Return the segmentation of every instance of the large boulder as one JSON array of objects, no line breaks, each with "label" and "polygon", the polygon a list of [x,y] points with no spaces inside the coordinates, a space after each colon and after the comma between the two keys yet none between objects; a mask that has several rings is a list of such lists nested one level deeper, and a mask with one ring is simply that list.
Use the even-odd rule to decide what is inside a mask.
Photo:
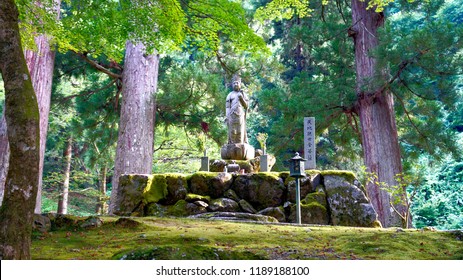
[{"label": "large boulder", "polygon": [[[301,222],[305,224],[312,224],[329,225],[329,217],[327,207],[326,195],[322,192],[316,192],[310,193],[301,201]],[[290,222],[296,222],[296,205],[292,205],[290,214],[289,218],[288,218]]]},{"label": "large boulder", "polygon": [[[118,209],[114,209],[114,214],[121,216],[130,216],[133,212],[137,210],[144,199],[145,190],[151,186],[153,178],[153,175],[141,174],[133,174],[129,175],[122,175],[119,180],[119,187],[120,193],[118,198],[119,204]],[[159,192],[160,193],[153,192],[152,196],[157,198],[157,200],[152,202],[157,202],[159,199],[164,198],[167,193],[167,189]]]},{"label": "large boulder", "polygon": [[278,173],[270,172],[263,173],[259,173],[240,175],[235,179],[232,189],[235,191],[238,196],[247,201],[257,210],[261,210],[270,207],[276,207],[281,205],[283,201],[285,192],[285,187],[282,179],[278,175]]},{"label": "large boulder", "polygon": [[[300,178],[300,197],[304,197],[308,194],[316,191],[316,187],[320,184],[320,174],[317,174],[319,173],[311,175],[309,174],[305,177]],[[291,177],[287,177],[285,181],[285,183],[288,189],[288,201],[295,203],[296,201],[296,182],[295,178]]]},{"label": "large boulder", "polygon": [[229,173],[217,172],[196,172],[191,176],[190,181],[190,190],[192,193],[204,196],[209,196],[212,198],[218,198],[222,196],[229,189],[232,184],[233,180],[233,176]]},{"label": "large boulder", "polygon": [[188,188],[187,179],[186,175],[173,173],[166,174],[161,174],[163,175],[157,174],[153,176],[155,180],[158,176],[164,179],[167,185],[167,194],[165,198],[161,200],[161,203],[169,205],[174,204],[178,201],[185,199],[186,194],[188,193]]},{"label": "large boulder", "polygon": [[332,175],[324,174],[324,184],[331,215],[331,221],[332,225],[367,227],[374,227],[378,226],[377,215],[373,207],[363,191],[353,184],[352,178],[338,175]]}]

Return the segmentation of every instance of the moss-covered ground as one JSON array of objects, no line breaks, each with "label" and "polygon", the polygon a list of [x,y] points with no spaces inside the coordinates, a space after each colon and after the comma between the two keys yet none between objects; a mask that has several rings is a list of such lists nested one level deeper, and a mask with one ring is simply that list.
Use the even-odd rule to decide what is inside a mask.
[{"label": "moss-covered ground", "polygon": [[102,217],[104,222],[102,227],[91,229],[72,228],[44,233],[34,233],[31,251],[33,259],[51,259],[55,260],[68,259],[102,260],[113,259],[237,259],[331,259],[369,259],[394,260],[463,259],[463,234],[456,232],[361,228],[322,226],[296,226],[292,225],[260,224],[173,218],[133,218],[140,223],[136,225],[118,224],[115,217]]}]

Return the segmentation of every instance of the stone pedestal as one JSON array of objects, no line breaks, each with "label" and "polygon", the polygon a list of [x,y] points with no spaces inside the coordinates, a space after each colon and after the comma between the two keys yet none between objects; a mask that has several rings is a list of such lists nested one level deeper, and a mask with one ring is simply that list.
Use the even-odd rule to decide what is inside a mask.
[{"label": "stone pedestal", "polygon": [[201,158],[201,166],[200,171],[204,171],[209,172],[209,158],[206,156],[202,157]]},{"label": "stone pedestal", "polygon": [[227,160],[249,160],[254,158],[255,156],[255,149],[251,145],[242,143],[244,144],[227,144],[221,147],[221,158]]},{"label": "stone pedestal", "polygon": [[260,156],[260,172],[268,172],[269,170],[269,163],[268,161],[269,159],[267,154],[265,154]]}]

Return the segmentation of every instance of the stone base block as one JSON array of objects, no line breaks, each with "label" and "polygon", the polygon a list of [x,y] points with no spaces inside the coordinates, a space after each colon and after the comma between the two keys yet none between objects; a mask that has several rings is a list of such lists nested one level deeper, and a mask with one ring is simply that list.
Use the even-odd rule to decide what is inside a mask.
[{"label": "stone base block", "polygon": [[254,158],[255,156],[255,148],[248,144],[227,144],[221,147],[221,158],[227,160],[227,159],[234,160],[249,160]]}]

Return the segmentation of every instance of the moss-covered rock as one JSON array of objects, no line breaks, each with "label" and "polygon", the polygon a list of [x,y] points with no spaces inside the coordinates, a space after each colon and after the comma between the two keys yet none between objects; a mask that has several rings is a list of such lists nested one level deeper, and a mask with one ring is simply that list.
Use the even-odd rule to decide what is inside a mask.
[{"label": "moss-covered rock", "polygon": [[52,231],[59,230],[71,230],[79,228],[80,225],[85,219],[86,218],[69,215],[58,214],[50,216],[49,214],[51,225],[51,229]]},{"label": "moss-covered rock", "polygon": [[209,203],[211,199],[210,196],[204,196],[196,194],[188,193],[185,198],[186,201],[192,203],[196,201],[202,201],[206,203]]},{"label": "moss-covered rock", "polygon": [[151,182],[148,182],[147,186],[144,191],[143,196],[143,200],[144,204],[155,203],[159,202],[166,205],[170,205],[174,204],[178,201],[184,199],[188,191],[187,178],[184,174],[170,173],[166,173],[164,174],[156,174],[152,175]]},{"label": "moss-covered rock", "polygon": [[229,164],[235,163],[239,165],[239,170],[243,169],[246,173],[249,173],[256,172],[256,170],[253,162],[250,162],[253,160],[215,160],[210,163],[210,164],[209,168],[210,172],[224,172],[224,168]]},{"label": "moss-covered rock", "polygon": [[144,190],[143,195],[143,202],[146,204],[151,203],[155,203],[166,198],[168,193],[168,186],[167,182],[166,177],[164,174],[156,174],[151,176],[151,179]]},{"label": "moss-covered rock", "polygon": [[174,205],[167,206],[167,208],[165,214],[169,216],[182,217],[186,217],[192,215],[208,212],[206,208],[200,205],[198,205],[194,203],[190,203],[184,200],[180,200]]},{"label": "moss-covered rock", "polygon": [[[314,224],[329,225],[329,217],[327,207],[326,195],[322,192],[317,192],[313,193],[309,193],[301,202],[301,222],[305,224]],[[288,220],[291,222],[296,222],[296,205],[291,205],[290,215]]]},{"label": "moss-covered rock", "polygon": [[[146,203],[147,199],[145,197],[146,190],[151,188],[151,186],[153,179],[153,175],[135,174],[128,175],[122,175],[119,180],[119,187],[120,193],[118,198],[119,204],[118,202],[119,207],[116,209],[114,209],[114,214],[122,216],[130,216],[142,203]],[[163,196],[163,193],[159,194],[153,192],[152,196],[156,197]],[[164,186],[167,188],[167,185]],[[164,192],[167,193],[167,190]]]},{"label": "moss-covered rock", "polygon": [[167,206],[162,205],[157,203],[151,203],[147,205],[146,204],[144,211],[144,216],[151,216],[164,217],[167,211]]},{"label": "moss-covered rock", "polygon": [[91,216],[86,219],[85,220],[85,221],[80,224],[80,227],[86,229],[93,228],[97,228],[102,226],[103,225],[103,221],[98,217],[93,217]]},{"label": "moss-covered rock", "polygon": [[324,175],[324,183],[331,216],[331,223],[334,225],[353,226],[366,227],[377,227],[377,214],[362,190],[353,185],[353,180],[349,175],[348,177],[335,175]]},{"label": "moss-covered rock", "polygon": [[355,182],[357,180],[355,175],[353,172],[344,170],[326,170],[322,171],[318,171],[324,179],[326,175],[327,176],[330,176],[339,177],[343,179],[347,182],[351,184],[354,184],[354,180]]},{"label": "moss-covered rock", "polygon": [[144,224],[140,222],[130,218],[129,218],[124,217],[120,218],[116,221],[114,223],[117,227],[128,228],[136,228],[144,226],[142,225]]},{"label": "moss-covered rock", "polygon": [[231,186],[233,181],[233,176],[228,173],[206,172],[195,172],[190,178],[190,191],[195,194],[198,194],[204,196],[209,196],[212,198],[218,198],[223,196],[224,192],[228,190]]},{"label": "moss-covered rock", "polygon": [[187,203],[186,207],[186,211],[188,216],[191,215],[199,214],[208,212],[207,208],[208,206],[208,204],[202,201],[197,201],[193,203]]},{"label": "moss-covered rock", "polygon": [[178,201],[184,199],[188,191],[187,177],[183,174],[174,173],[171,173],[167,174],[163,174],[165,177],[167,184],[167,193],[166,197],[162,200],[162,203],[167,205],[174,204]]},{"label": "moss-covered rock", "polygon": [[[304,197],[311,192],[312,192],[316,191],[312,184],[312,180],[311,176],[306,176],[308,177],[304,177],[300,178],[300,197]],[[288,192],[287,200],[291,202],[295,203],[296,199],[296,179],[292,177],[288,177],[287,179],[286,177],[285,185],[287,186]]]},{"label": "moss-covered rock", "polygon": [[179,217],[188,216],[187,206],[188,202],[184,200],[180,200],[174,205],[168,206],[167,208],[166,215]]},{"label": "moss-covered rock", "polygon": [[48,232],[50,231],[52,226],[50,217],[46,214],[34,214],[33,229],[35,231],[37,231],[43,233]]},{"label": "moss-covered rock", "polygon": [[236,192],[231,189],[227,190],[224,194],[224,197],[227,198],[231,199],[237,202],[239,202],[241,200],[236,193]]},{"label": "moss-covered rock", "polygon": [[286,222],[286,218],[283,207],[281,206],[279,207],[269,207],[262,210],[258,212],[258,214],[266,216],[270,216],[275,218],[280,222]]},{"label": "moss-covered rock", "polygon": [[209,205],[208,210],[214,212],[238,212],[240,211],[240,207],[238,203],[231,199],[225,198],[218,198],[220,199],[215,199],[211,201]]},{"label": "moss-covered rock", "polygon": [[285,193],[285,187],[283,181],[279,176],[279,173],[271,172],[267,172],[263,173],[260,173],[237,175],[232,188],[238,196],[247,201],[257,210],[261,210],[270,207],[276,207],[281,205],[283,201]]},{"label": "moss-covered rock", "polygon": [[244,212],[254,214],[258,213],[257,212],[252,206],[250,203],[243,199],[241,199],[238,203],[243,213]]}]

